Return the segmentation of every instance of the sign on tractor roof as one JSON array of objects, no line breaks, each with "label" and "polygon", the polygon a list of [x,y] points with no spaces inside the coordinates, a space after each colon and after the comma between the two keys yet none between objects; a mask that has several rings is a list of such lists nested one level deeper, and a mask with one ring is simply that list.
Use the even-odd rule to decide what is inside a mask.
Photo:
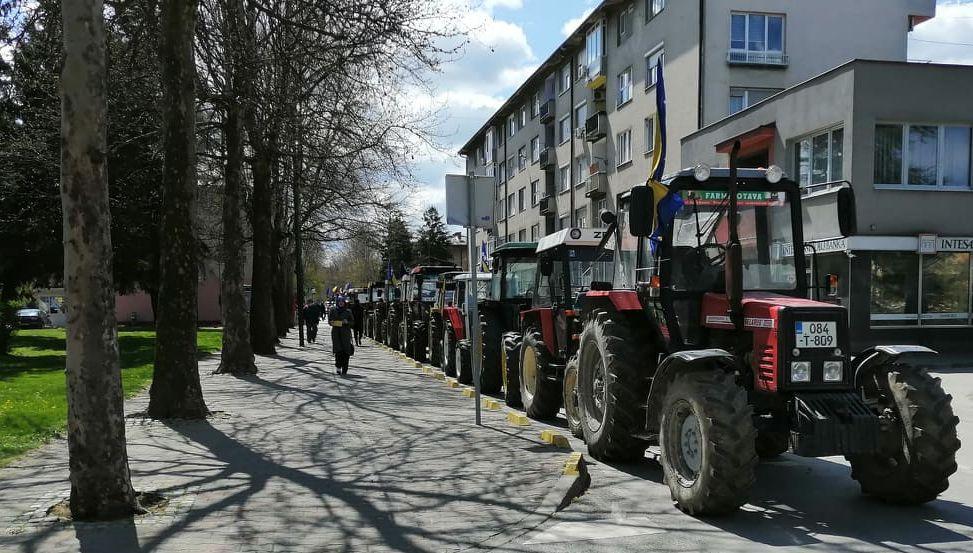
[{"label": "sign on tractor roof", "polygon": [[600,245],[607,229],[603,228],[567,228],[542,238],[538,243],[536,251],[538,253],[552,249],[561,246],[587,246],[596,247]]}]

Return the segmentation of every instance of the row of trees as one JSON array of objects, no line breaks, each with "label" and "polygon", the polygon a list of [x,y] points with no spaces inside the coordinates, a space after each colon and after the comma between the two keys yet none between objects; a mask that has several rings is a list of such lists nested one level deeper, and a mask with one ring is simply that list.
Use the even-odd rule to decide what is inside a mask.
[{"label": "row of trees", "polygon": [[[63,281],[68,301],[67,360],[72,513],[79,519],[113,518],[139,509],[128,473],[113,299],[117,290],[144,289],[153,296],[158,337],[148,415],[157,418],[199,418],[207,415],[196,362],[196,291],[201,260],[217,251],[222,270],[223,348],[220,373],[255,372],[254,354],[273,354],[297,291],[302,290],[303,242],[317,246],[362,235],[385,236],[387,215],[397,201],[390,183],[410,182],[410,151],[434,138],[429,133],[434,114],[414,110],[404,93],[425,87],[424,75],[458,51],[451,20],[436,3],[423,0],[160,0],[104,3],[100,0],[17,0],[0,4],[4,59],[0,68],[0,299],[13,297],[24,283]],[[252,252],[251,301],[248,313],[244,295],[245,259]]]}]

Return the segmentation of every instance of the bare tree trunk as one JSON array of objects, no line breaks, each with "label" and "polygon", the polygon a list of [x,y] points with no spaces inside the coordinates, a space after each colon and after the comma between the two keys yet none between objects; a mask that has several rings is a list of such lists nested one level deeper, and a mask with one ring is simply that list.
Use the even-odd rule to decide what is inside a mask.
[{"label": "bare tree trunk", "polygon": [[245,91],[246,67],[245,45],[242,33],[246,30],[245,14],[242,0],[226,0],[224,4],[227,25],[226,48],[229,59],[230,87],[224,131],[227,153],[223,205],[223,232],[222,243],[223,273],[221,283],[221,292],[223,327],[221,362],[217,373],[252,374],[257,372],[250,340],[249,322],[243,286],[244,256],[242,215],[243,209],[243,164],[244,160],[243,121],[243,104]]},{"label": "bare tree trunk", "polygon": [[[254,353],[262,355],[272,355],[276,353],[277,332],[273,307],[273,266],[276,260],[273,248],[273,213],[274,207],[271,172],[271,161],[269,153],[258,150],[252,164],[253,188],[252,206],[253,216],[253,259],[251,283],[252,287],[250,313],[250,336]],[[247,132],[252,139],[260,133],[251,127]]]},{"label": "bare tree trunk", "polygon": [[208,413],[201,391],[196,354],[198,268],[196,262],[196,239],[194,226],[196,173],[195,169],[195,62],[193,52],[194,31],[197,5],[195,0],[162,0],[161,9],[160,54],[163,86],[164,140],[163,202],[159,302],[156,324],[157,334],[155,364],[148,413],[152,418],[204,418]]},{"label": "bare tree trunk", "polygon": [[68,413],[68,443],[71,490],[70,505],[73,518],[81,520],[105,520],[128,516],[139,510],[130,475],[126,446],[124,412],[115,317],[109,201],[106,164],[107,150],[105,41],[102,0],[75,0],[62,2],[64,63],[61,81],[62,103],[61,136],[61,189],[64,235],[64,285],[69,304],[66,338],[66,370]]},{"label": "bare tree trunk", "polygon": [[[294,263],[296,286],[296,304],[299,312],[305,303],[305,289],[301,229],[302,222],[301,211],[301,188],[300,183],[303,167],[302,137],[297,136],[297,152],[293,163],[292,172],[293,220]],[[299,313],[297,318],[299,339],[299,346],[305,346],[303,320]]]}]

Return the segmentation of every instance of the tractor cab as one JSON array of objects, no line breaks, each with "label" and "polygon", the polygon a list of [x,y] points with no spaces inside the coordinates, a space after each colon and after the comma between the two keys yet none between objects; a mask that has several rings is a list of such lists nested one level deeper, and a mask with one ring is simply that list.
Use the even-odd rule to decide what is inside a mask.
[{"label": "tractor cab", "polygon": [[364,331],[366,336],[372,339],[380,340],[378,331],[379,325],[379,313],[380,305],[383,301],[384,293],[384,282],[378,281],[370,283],[367,289],[367,299],[364,303],[364,314],[365,320]]},{"label": "tractor cab", "polygon": [[[469,272],[456,271],[440,274],[440,284],[429,325],[429,350],[434,364],[442,368],[447,376],[456,377],[462,384],[471,384],[473,376],[470,355],[471,348],[467,328],[467,293],[470,288],[471,276]],[[477,273],[476,278],[476,297],[481,300],[489,297],[491,277],[490,273]]]},{"label": "tractor cab", "polygon": [[408,274],[403,276],[401,289],[403,309],[402,318],[399,328],[400,347],[405,353],[417,361],[426,361],[428,355],[427,348],[430,315],[430,311],[436,299],[439,276],[445,273],[458,271],[458,267],[454,265],[421,265],[413,268]]}]

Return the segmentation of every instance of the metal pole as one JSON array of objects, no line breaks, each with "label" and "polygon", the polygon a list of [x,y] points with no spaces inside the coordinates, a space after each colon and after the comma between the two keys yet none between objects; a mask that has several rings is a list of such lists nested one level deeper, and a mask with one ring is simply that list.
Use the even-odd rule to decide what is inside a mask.
[{"label": "metal pole", "polygon": [[481,357],[480,353],[481,331],[479,321],[477,299],[477,268],[474,262],[475,246],[475,210],[474,206],[475,198],[474,186],[475,182],[475,176],[472,172],[469,176],[468,195],[469,221],[468,234],[468,256],[470,268],[470,283],[467,287],[467,299],[468,327],[471,340],[471,362],[473,370],[475,397],[475,425],[481,425],[481,392],[480,383]]}]

